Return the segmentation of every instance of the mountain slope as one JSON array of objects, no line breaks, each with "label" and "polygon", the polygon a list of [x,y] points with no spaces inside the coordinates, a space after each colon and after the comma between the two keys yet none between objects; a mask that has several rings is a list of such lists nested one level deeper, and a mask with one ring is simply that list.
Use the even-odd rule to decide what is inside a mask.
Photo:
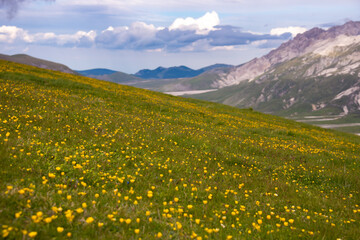
[{"label": "mountain slope", "polygon": [[134,76],[130,74],[128,74],[121,72],[116,72],[111,74],[99,76],[95,77],[102,80],[104,80],[109,81],[117,83],[122,83],[124,84],[141,81],[145,80],[138,77]]},{"label": "mountain slope", "polygon": [[[248,63],[233,71],[228,75],[237,74],[244,71],[244,75],[232,79],[240,82],[236,85],[225,87],[215,92],[207,93],[193,97],[222,103],[242,108],[249,107],[265,112],[286,116],[322,114],[335,115],[360,114],[360,21],[356,23],[351,22],[342,26],[332,28],[327,31],[319,29],[313,29],[298,36],[293,40],[283,44],[280,48],[257,60]],[[254,69],[258,66],[257,71],[250,72],[246,68]],[[268,62],[264,66],[254,62]],[[282,58],[282,62],[273,60]],[[353,30],[352,25],[359,29]],[[225,75],[224,79],[230,77]],[[355,33],[359,35],[349,35]],[[274,64],[270,64],[272,60]]]},{"label": "mountain slope", "polygon": [[16,239],[28,238],[51,239],[75,238],[80,239],[200,239],[302,239],[355,239],[359,236],[360,166],[359,161],[360,137],[323,129],[248,110],[242,110],[219,104],[177,97],[84,77],[61,73],[0,60],[0,221],[2,225],[1,238]]},{"label": "mountain slope", "polygon": [[77,74],[76,71],[74,71],[68,67],[62,64],[57,63],[37,58],[35,58],[25,54],[19,54],[8,56],[10,55],[0,54],[0,59],[19,63],[33,66],[41,68],[53,70],[62,72],[66,73]]},{"label": "mountain slope", "polygon": [[99,69],[93,69],[80,71],[76,71],[80,74],[87,77],[94,78],[101,80],[104,80],[117,83],[121,83],[125,84],[138,82],[144,80],[130,74],[128,74],[121,72],[116,71],[107,69],[97,68]]},{"label": "mountain slope", "polygon": [[[298,34],[294,39],[282,44],[280,47],[272,51],[268,54],[260,58],[257,58],[243,65],[236,68],[227,75],[215,82],[214,81],[213,87],[218,88],[237,84],[243,81],[250,81],[269,70],[278,64],[307,54],[313,53],[313,51],[319,48],[323,45],[327,45],[331,42],[335,41],[335,38],[340,37],[348,37],[360,35],[360,22],[349,22],[341,26],[335,26],[326,31],[322,29],[316,28],[310,30],[302,34]],[[345,41],[345,45],[349,43]]]},{"label": "mountain slope", "polygon": [[227,74],[231,71],[232,67],[219,67],[221,68],[217,68],[209,69],[197,76],[190,78],[179,79],[178,81],[173,82],[169,84],[164,84],[157,88],[152,88],[152,89],[163,92],[179,91],[204,90],[213,89],[213,83],[223,76]]}]

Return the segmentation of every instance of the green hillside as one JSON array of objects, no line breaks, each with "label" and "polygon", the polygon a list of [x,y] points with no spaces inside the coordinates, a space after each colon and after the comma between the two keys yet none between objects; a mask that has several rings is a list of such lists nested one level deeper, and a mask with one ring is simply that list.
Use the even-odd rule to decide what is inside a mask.
[{"label": "green hillside", "polygon": [[131,82],[142,81],[143,79],[137,77],[132,75],[121,72],[115,72],[115,73],[99,76],[97,77],[100,79],[117,83],[126,83]]},{"label": "green hillside", "polygon": [[62,64],[45,60],[37,58],[24,54],[19,54],[11,55],[0,54],[0,59],[3,60],[14,62],[27,65],[38,67],[42,68],[47,69],[64,72],[65,73],[77,74],[77,72]]},{"label": "green hillside", "polygon": [[357,239],[360,234],[360,161],[360,138],[353,135],[327,130],[256,112],[198,100],[181,98],[94,79],[51,71],[0,60],[0,214],[1,236],[8,239],[199,239]]}]

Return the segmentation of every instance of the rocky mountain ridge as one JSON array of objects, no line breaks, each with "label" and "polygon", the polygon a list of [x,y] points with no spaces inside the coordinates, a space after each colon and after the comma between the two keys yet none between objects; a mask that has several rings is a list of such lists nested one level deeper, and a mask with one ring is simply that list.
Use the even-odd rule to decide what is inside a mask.
[{"label": "rocky mountain ridge", "polygon": [[[318,28],[314,28],[308,31],[298,35],[293,39],[284,43],[278,48],[272,51],[266,55],[260,58],[256,58],[245,64],[234,69],[228,74],[213,82],[212,87],[219,88],[238,84],[243,81],[252,81],[257,77],[270,70],[278,64],[310,53],[321,54],[331,54],[338,46],[341,47],[347,46],[355,43],[359,43],[360,39],[359,37],[360,33],[360,22],[352,22],[352,21],[340,26],[336,26],[326,30]],[[321,47],[328,50],[326,51],[320,51]]]},{"label": "rocky mountain ridge", "polygon": [[263,57],[253,60],[233,70],[219,81],[214,81],[220,89],[216,91],[192,96],[193,97],[239,107],[251,107],[260,111],[287,116],[320,114],[329,115],[345,116],[349,114],[360,114],[360,22],[349,22],[344,25],[331,28],[327,31],[317,28],[296,36],[293,40],[287,42]]}]

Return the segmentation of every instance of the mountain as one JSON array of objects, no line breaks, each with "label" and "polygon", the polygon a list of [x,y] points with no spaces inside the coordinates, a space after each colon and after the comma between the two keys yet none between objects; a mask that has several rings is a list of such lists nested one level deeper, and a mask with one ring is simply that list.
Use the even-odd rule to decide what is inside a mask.
[{"label": "mountain", "polygon": [[189,78],[194,77],[200,75],[200,74],[213,69],[222,68],[227,68],[232,67],[231,65],[223,64],[216,64],[209,66],[196,70],[194,70],[188,67],[184,66],[171,67],[169,68],[159,67],[153,70],[147,69],[145,69],[141,70],[134,74],[136,76],[145,79],[164,79],[185,78]]},{"label": "mountain", "polygon": [[73,70],[66,66],[65,65],[49,61],[33,57],[25,54],[21,54],[11,55],[0,54],[0,59],[19,63],[33,66],[41,68],[53,70],[62,72],[66,73],[77,74],[76,71]]},{"label": "mountain", "polygon": [[153,70],[145,69],[141,70],[134,74],[136,76],[145,79],[163,79],[180,78],[196,76],[198,73],[194,70],[185,66],[180,66],[176,67],[171,67],[169,68],[159,67]]},{"label": "mountain", "polygon": [[128,74],[108,69],[101,68],[97,68],[95,69],[90,69],[88,70],[76,71],[80,74],[84,76],[113,82],[117,83],[121,83],[125,84],[132,83],[144,80],[130,74]]},{"label": "mountain", "polygon": [[277,49],[262,57],[251,61],[239,67],[234,68],[228,73],[212,82],[212,87],[222,88],[217,91],[193,96],[193,97],[222,103],[243,108],[250,107],[265,112],[287,116],[323,114],[328,115],[360,114],[360,22],[348,22],[348,23],[325,30],[317,28],[312,29],[283,44]]},{"label": "mountain", "polygon": [[84,76],[85,76],[89,77],[105,75],[109,75],[114,73],[118,71],[111,70],[109,69],[99,68],[95,68],[97,69],[81,70],[75,71]]},{"label": "mountain", "polygon": [[114,72],[116,73],[108,74],[109,75],[96,76],[95,78],[112,82],[125,84],[130,83],[142,81],[144,81],[144,79],[142,79],[133,75],[124,73],[122,72]]},{"label": "mountain", "polygon": [[214,89],[213,83],[223,76],[229,73],[233,67],[229,66],[223,66],[225,67],[208,68],[202,73],[197,76],[189,78],[177,79],[179,80],[169,83],[165,83],[159,87],[151,89],[163,92],[184,91],[203,90]]},{"label": "mountain", "polygon": [[5,239],[172,239],[317,239],[359,239],[360,204],[360,137],[353,135],[325,129],[246,109],[240,109],[220,104],[184,98],[80,76],[0,60],[0,209],[1,237]]},{"label": "mountain", "polygon": [[207,66],[199,69],[196,71],[199,71],[203,73],[207,71],[219,69],[223,69],[232,68],[233,66],[234,65],[224,64],[214,64],[209,66]]},{"label": "mountain", "polygon": [[[360,35],[360,22],[354,22],[350,21],[342,26],[335,26],[326,31],[319,28],[314,28],[302,34],[298,34],[295,38],[283,44],[278,48],[272,51],[268,54],[260,58],[256,58],[251,61],[236,68],[228,74],[214,82],[213,87],[218,88],[235,85],[243,81],[251,81],[262,74],[268,71],[278,64],[307,54],[316,54],[320,55],[326,53],[329,55],[331,50],[336,47],[336,44],[341,44],[338,46],[348,46],[352,44],[352,37]],[[322,48],[323,52],[320,52]],[[319,52],[313,52],[317,50]]]}]

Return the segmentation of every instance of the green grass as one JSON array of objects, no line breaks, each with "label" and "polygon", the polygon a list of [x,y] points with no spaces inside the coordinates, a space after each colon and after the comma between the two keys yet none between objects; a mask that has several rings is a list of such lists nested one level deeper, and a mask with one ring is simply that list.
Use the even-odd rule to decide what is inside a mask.
[{"label": "green grass", "polygon": [[360,134],[360,126],[351,126],[347,127],[337,127],[335,128],[336,130],[345,132],[352,133]]},{"label": "green grass", "polygon": [[83,77],[0,61],[0,213],[1,237],[9,239],[63,239],[67,238],[82,239],[231,239],[356,239],[359,235],[360,208],[359,204],[360,138],[349,134],[328,130],[257,112],[250,109],[240,109],[198,100],[182,98]]},{"label": "green grass", "polygon": [[[324,111],[319,110],[321,111],[315,111],[313,116],[319,116],[316,118],[306,118],[306,115],[300,116],[302,115],[297,115],[289,119],[292,119],[298,121],[303,121],[307,123],[307,124],[311,124],[316,126],[329,125],[334,125],[330,127],[339,131],[355,134],[360,133],[360,126],[340,126],[343,124],[351,124],[355,123],[358,124],[359,122],[359,114],[354,113],[343,116],[329,114],[329,115],[325,114],[328,112]],[[324,119],[326,120],[321,120]]]}]

